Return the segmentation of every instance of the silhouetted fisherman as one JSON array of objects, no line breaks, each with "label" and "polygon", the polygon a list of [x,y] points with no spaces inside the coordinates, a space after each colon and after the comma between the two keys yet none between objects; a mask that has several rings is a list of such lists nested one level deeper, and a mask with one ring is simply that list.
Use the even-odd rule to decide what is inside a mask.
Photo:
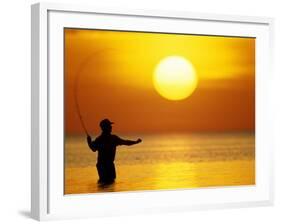
[{"label": "silhouetted fisherman", "polygon": [[139,139],[135,141],[129,140],[124,140],[116,135],[111,135],[112,129],[112,124],[114,123],[107,119],[105,119],[100,122],[100,127],[102,131],[101,135],[99,136],[93,141],[90,136],[87,136],[87,141],[89,146],[93,152],[98,151],[98,155],[96,167],[97,167],[99,178],[99,183],[106,184],[113,183],[116,177],[116,174],[114,162],[116,151],[116,147],[120,145],[126,145],[128,146],[140,143],[143,140]]}]

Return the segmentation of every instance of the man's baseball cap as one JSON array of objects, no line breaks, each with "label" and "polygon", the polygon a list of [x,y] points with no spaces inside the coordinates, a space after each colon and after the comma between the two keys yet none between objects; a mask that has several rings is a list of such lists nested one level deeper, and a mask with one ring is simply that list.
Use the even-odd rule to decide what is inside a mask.
[{"label": "man's baseball cap", "polygon": [[103,119],[100,123],[100,127],[103,127],[108,126],[112,124],[114,124],[114,122],[112,122],[108,119]]}]

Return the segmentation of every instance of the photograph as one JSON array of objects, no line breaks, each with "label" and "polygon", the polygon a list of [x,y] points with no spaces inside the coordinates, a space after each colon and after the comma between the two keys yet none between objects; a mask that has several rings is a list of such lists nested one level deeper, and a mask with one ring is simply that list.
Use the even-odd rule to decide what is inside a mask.
[{"label": "photograph", "polygon": [[64,43],[64,106],[64,194],[79,194],[171,190],[256,185],[255,155],[255,59],[256,37],[204,35],[189,33],[163,33],[159,32],[70,28],[65,27],[63,39]]}]

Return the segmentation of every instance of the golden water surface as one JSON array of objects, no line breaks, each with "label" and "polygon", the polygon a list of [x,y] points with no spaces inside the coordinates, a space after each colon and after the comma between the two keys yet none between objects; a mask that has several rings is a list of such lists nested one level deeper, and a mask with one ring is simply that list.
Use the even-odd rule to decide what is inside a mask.
[{"label": "golden water surface", "polygon": [[[254,134],[250,133],[231,134],[196,134],[164,135],[144,136],[142,144],[129,147],[127,146],[122,146],[117,149],[116,162],[116,166],[117,178],[115,183],[108,186],[102,187],[97,184],[98,177],[95,165],[96,163],[96,154],[88,149],[84,136],[76,136],[66,137],[65,148],[65,194],[130,191],[176,189],[207,187],[224,186],[255,185],[255,159]],[[135,139],[132,135],[127,137]]]}]

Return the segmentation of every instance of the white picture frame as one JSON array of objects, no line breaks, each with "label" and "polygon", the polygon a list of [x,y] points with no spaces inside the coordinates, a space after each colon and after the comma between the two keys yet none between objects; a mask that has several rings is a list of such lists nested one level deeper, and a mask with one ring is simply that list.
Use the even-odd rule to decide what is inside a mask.
[{"label": "white picture frame", "polygon": [[[175,12],[140,10],[102,9],[85,6],[43,3],[38,3],[31,6],[32,23],[32,141],[31,156],[32,160],[31,179],[31,213],[33,218],[39,220],[106,216],[160,212],[184,211],[198,209],[209,209],[235,207],[264,206],[273,204],[273,118],[270,112],[273,75],[272,67],[273,27],[274,22],[273,18],[208,14],[185,12]],[[250,36],[256,38],[256,180],[256,186],[198,188],[198,189],[130,192],[77,195],[69,196],[63,194],[63,105],[63,27],[111,29],[118,30],[151,31],[213,35],[236,36]]]}]

